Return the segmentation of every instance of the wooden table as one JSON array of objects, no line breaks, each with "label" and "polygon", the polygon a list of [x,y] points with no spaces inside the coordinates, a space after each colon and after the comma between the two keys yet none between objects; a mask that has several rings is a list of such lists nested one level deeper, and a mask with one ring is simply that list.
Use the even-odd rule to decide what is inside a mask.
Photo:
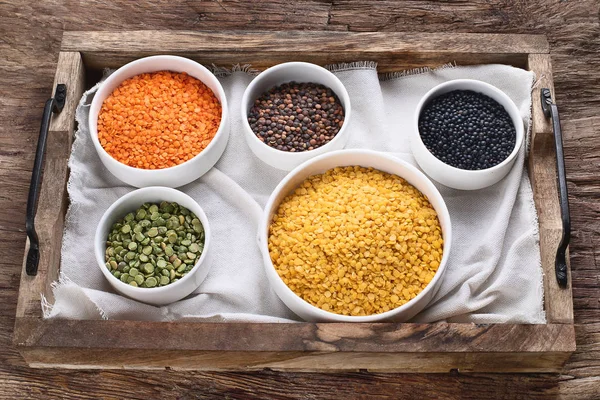
[{"label": "wooden table", "polygon": [[[63,3],[55,0],[39,3],[17,0],[0,4],[0,251],[0,396],[4,398],[175,398],[309,398],[313,397],[454,398],[547,398],[559,395],[569,398],[598,398],[600,394],[600,269],[597,265],[600,241],[598,223],[600,188],[600,117],[595,116],[600,106],[600,73],[596,72],[600,63],[599,3],[595,1],[564,2],[541,0],[493,5],[484,0],[450,3],[414,1],[368,3],[319,1],[296,4],[286,1],[241,2],[233,1],[137,4],[133,2],[108,3],[100,1]],[[555,86],[563,125],[573,227],[571,251],[573,290],[578,349],[561,375],[487,375],[440,374],[436,375],[352,373],[323,375],[270,372],[238,373],[164,372],[33,370],[26,367],[11,343],[25,236],[24,221],[26,198],[43,104],[50,94],[62,30],[119,30],[123,29],[255,30],[309,29],[314,30],[535,33],[546,34],[551,44]]]}]

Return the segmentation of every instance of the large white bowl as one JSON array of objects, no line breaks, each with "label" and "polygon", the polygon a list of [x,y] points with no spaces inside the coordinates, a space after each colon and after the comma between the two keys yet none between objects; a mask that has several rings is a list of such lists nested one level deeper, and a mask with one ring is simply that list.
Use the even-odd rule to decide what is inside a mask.
[{"label": "large white bowl", "polygon": [[[135,190],[121,197],[109,207],[102,217],[98,225],[95,236],[95,256],[100,269],[108,281],[116,291],[130,298],[152,305],[165,305],[184,298],[198,288],[209,272],[210,264],[209,257],[211,234],[209,223],[203,210],[196,201],[184,193],[175,189],[164,187],[149,187]],[[175,202],[185,207],[195,214],[203,225],[205,236],[204,248],[199,260],[189,272],[176,282],[161,287],[147,288],[135,287],[125,283],[111,274],[105,264],[106,240],[113,224],[130,212],[134,211],[147,202],[158,203],[163,201]]]},{"label": "large white bowl", "polygon": [[[139,59],[129,63],[120,68],[112,74],[101,84],[92,101],[89,114],[89,130],[95,147],[102,162],[109,171],[120,180],[135,187],[158,186],[179,187],[195,180],[211,169],[221,156],[227,144],[229,135],[229,123],[228,108],[225,93],[219,81],[209,70],[194,61],[178,56],[161,55]],[[215,136],[206,148],[193,158],[181,164],[167,168],[154,170],[135,168],[119,162],[109,155],[99,142],[97,128],[98,115],[105,99],[125,80],[140,74],[160,71],[164,70],[183,72],[201,81],[211,89],[221,104],[222,110],[221,122]]]},{"label": "large white bowl", "polygon": [[[445,203],[439,192],[427,177],[415,167],[399,159],[386,154],[369,150],[341,150],[322,155],[306,162],[289,173],[274,190],[267,203],[262,220],[259,226],[258,239],[267,276],[273,289],[284,303],[297,315],[307,321],[351,322],[371,322],[385,320],[391,320],[400,322],[408,320],[424,308],[430,301],[438,289],[445,270],[450,251],[452,236],[450,217]],[[348,316],[328,312],[310,304],[294,293],[283,281],[273,266],[268,249],[268,231],[273,216],[284,198],[310,176],[322,173],[339,166],[354,166],[373,167],[373,168],[402,177],[425,195],[436,211],[441,225],[444,242],[442,259],[439,267],[432,281],[413,299],[401,306],[383,313],[364,316]]]},{"label": "large white bowl", "polygon": [[[411,138],[411,149],[416,160],[425,173],[437,182],[452,188],[464,190],[474,190],[483,188],[493,185],[505,177],[513,166],[524,139],[524,124],[518,109],[512,100],[501,90],[487,83],[481,81],[468,79],[456,79],[438,85],[425,94],[418,104],[413,118],[413,134]],[[481,93],[493,99],[503,106],[510,116],[516,131],[516,140],[514,149],[506,159],[493,167],[481,170],[468,170],[456,168],[445,163],[436,157],[427,149],[422,140],[418,129],[419,117],[423,108],[434,98],[454,90],[469,90]]]},{"label": "large white bowl", "polygon": [[[288,62],[271,67],[261,73],[252,81],[243,94],[240,113],[243,125],[244,134],[249,147],[256,156],[264,162],[273,167],[282,170],[289,171],[307,160],[330,151],[342,149],[346,145],[348,138],[348,131],[347,127],[351,117],[351,109],[350,98],[346,89],[340,80],[332,73],[326,69],[314,64],[302,62]],[[248,121],[248,113],[257,98],[263,93],[271,88],[292,81],[301,83],[308,82],[321,84],[330,88],[338,97],[344,110],[344,123],[334,138],[322,146],[312,150],[301,152],[288,152],[275,149],[260,141],[252,130]]]}]

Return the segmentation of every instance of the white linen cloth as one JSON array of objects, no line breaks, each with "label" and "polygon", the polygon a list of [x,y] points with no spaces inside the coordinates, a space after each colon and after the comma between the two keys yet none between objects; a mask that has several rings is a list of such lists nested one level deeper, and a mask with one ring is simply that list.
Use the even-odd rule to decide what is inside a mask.
[{"label": "white linen cloth", "polygon": [[[246,144],[237,111],[243,92],[254,76],[239,69],[235,72],[219,75],[231,108],[231,134],[226,150],[216,166],[204,176],[180,189],[198,201],[207,213],[213,234],[213,262],[208,276],[196,292],[180,301],[165,307],[149,306],[116,294],[104,278],[94,258],[93,249],[95,228],[105,210],[121,196],[134,189],[113,177],[103,166],[96,153],[88,131],[89,104],[97,86],[84,94],[76,113],[78,128],[69,164],[71,171],[68,186],[71,204],[68,210],[63,241],[60,280],[54,284],[55,303],[51,305],[43,299],[42,304],[46,318],[158,320],[201,319],[207,321],[229,321],[280,322],[298,319],[278,298],[269,286],[256,242],[257,221],[270,193],[286,173],[270,167],[255,157]],[[523,148],[510,174],[496,185],[479,191],[459,191],[437,185],[447,204],[453,223],[453,243],[444,279],[433,301],[412,321],[427,322],[438,321],[488,323],[544,323],[543,294],[536,213],[531,189],[525,168],[525,152]],[[414,164],[408,141],[413,113],[420,98],[433,86],[450,79],[469,78],[485,81],[503,90],[518,106],[525,124],[529,125],[533,73],[503,65],[460,67],[378,76],[374,62],[330,66],[348,89],[354,114],[349,122],[350,138],[346,148],[365,148],[388,152]]]}]

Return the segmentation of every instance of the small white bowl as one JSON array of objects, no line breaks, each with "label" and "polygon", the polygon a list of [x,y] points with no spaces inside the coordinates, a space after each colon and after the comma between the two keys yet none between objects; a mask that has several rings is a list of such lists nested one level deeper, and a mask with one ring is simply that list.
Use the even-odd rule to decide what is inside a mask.
[{"label": "small white bowl", "polygon": [[[135,190],[121,197],[110,206],[102,217],[98,225],[95,236],[95,256],[100,269],[108,281],[116,291],[126,296],[144,303],[160,306],[177,301],[187,296],[199,287],[208,274],[210,266],[209,257],[211,234],[208,220],[203,210],[196,201],[186,194],[175,189],[164,187],[149,187]],[[158,203],[163,201],[175,202],[185,207],[195,214],[203,225],[205,236],[204,249],[198,261],[190,271],[176,282],[161,287],[147,288],[135,287],[121,281],[112,275],[105,264],[106,241],[112,225],[128,213],[134,211],[147,202]]]},{"label": "small white bowl", "polygon": [[[94,145],[103,164],[115,177],[128,184],[136,187],[157,186],[178,187],[193,181],[201,176],[214,166],[221,156],[227,144],[229,135],[229,123],[228,108],[225,93],[218,79],[207,69],[194,61],[178,56],[161,55],[139,59],[123,66],[113,73],[101,84],[92,101],[89,114],[89,129]],[[164,70],[183,72],[201,81],[211,89],[221,104],[222,110],[221,121],[215,136],[206,148],[193,158],[181,164],[172,167],[154,170],[131,167],[116,160],[103,148],[98,139],[97,124],[99,112],[104,101],[122,82],[136,75]]]},{"label": "small white bowl", "polygon": [[[433,88],[425,94],[418,104],[413,118],[413,134],[411,138],[411,149],[416,160],[425,173],[437,182],[452,188],[464,190],[476,190],[490,186],[498,182],[508,174],[515,161],[524,139],[524,125],[518,109],[514,103],[504,92],[489,84],[481,81],[468,79],[457,79],[440,84]],[[454,90],[469,90],[481,93],[491,98],[503,106],[510,116],[516,131],[516,140],[514,149],[506,159],[493,167],[481,170],[468,170],[456,168],[445,163],[436,157],[427,149],[422,140],[418,129],[419,117],[423,108],[434,98]]]},{"label": "small white bowl", "polygon": [[[243,122],[245,137],[249,147],[256,156],[268,165],[281,170],[289,171],[307,160],[330,151],[342,149],[346,145],[348,138],[348,131],[347,126],[351,117],[351,106],[348,92],[340,80],[332,73],[326,69],[314,64],[302,62],[288,62],[271,67],[259,74],[246,89],[243,95],[241,105],[241,118]],[[274,87],[292,81],[302,83],[309,82],[321,84],[331,89],[338,97],[344,110],[344,123],[334,138],[322,146],[315,149],[302,152],[288,152],[275,149],[260,141],[252,130],[248,121],[248,113],[257,98],[266,91]]]},{"label": "small white bowl", "polygon": [[[259,226],[258,239],[267,276],[273,289],[283,302],[297,315],[307,321],[342,322],[370,322],[388,320],[399,322],[405,321],[413,317],[427,305],[437,291],[444,273],[449,255],[452,238],[451,222],[448,210],[442,197],[431,181],[415,167],[399,159],[383,153],[369,150],[341,150],[322,155],[306,162],[289,173],[274,190],[269,199]],[[273,216],[284,198],[310,176],[323,173],[335,167],[356,165],[373,168],[402,177],[426,196],[437,213],[440,222],[444,242],[442,259],[439,267],[432,281],[413,299],[401,306],[383,313],[364,316],[349,316],[328,312],[310,304],[294,293],[283,281],[273,266],[268,249],[268,231]]]}]

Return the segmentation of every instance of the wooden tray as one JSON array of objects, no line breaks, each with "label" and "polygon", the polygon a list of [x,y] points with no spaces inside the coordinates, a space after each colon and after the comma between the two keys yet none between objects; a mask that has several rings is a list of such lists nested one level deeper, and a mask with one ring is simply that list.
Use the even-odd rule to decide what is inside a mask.
[{"label": "wooden tray", "polygon": [[67,84],[67,101],[64,110],[52,119],[45,161],[45,169],[36,220],[41,244],[40,265],[37,276],[28,276],[23,265],[13,342],[31,367],[106,368],[233,370],[277,369],[311,371],[355,370],[421,372],[447,372],[453,370],[464,372],[558,372],[575,348],[571,287],[560,289],[555,279],[554,258],[562,232],[556,180],[556,159],[552,127],[543,116],[538,90],[533,91],[532,141],[528,168],[539,218],[541,256],[544,273],[545,307],[548,323],[541,325],[435,323],[431,324],[397,323],[292,323],[288,324],[46,320],[41,316],[40,294],[52,301],[51,283],[58,279],[64,218],[68,202],[66,184],[69,174],[67,163],[73,138],[75,108],[86,86],[98,80],[103,67],[115,68],[140,57],[158,54],[183,55],[201,63],[228,66],[247,63],[258,69],[285,61],[296,60],[324,64],[362,60],[377,60],[379,72],[398,71],[416,67],[435,66],[454,61],[458,64],[502,63],[534,71],[538,79],[537,86],[554,89],[547,38],[537,35],[361,33],[332,32],[179,32],[135,31],[131,32],[64,32],[54,84]]}]

